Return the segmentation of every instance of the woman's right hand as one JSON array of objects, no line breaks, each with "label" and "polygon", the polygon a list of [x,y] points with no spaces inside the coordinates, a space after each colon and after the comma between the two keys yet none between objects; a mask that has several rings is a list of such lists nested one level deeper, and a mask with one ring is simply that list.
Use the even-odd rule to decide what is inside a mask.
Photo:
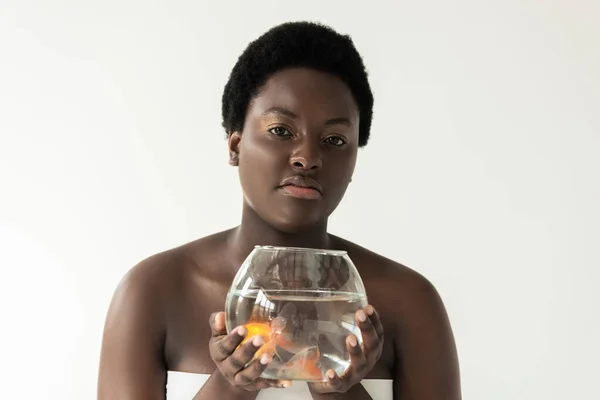
[{"label": "woman's right hand", "polygon": [[232,386],[250,391],[255,391],[272,387],[281,388],[290,386],[292,382],[260,378],[261,374],[272,360],[272,354],[265,353],[245,367],[253,358],[256,352],[264,343],[264,339],[260,336],[256,336],[237,348],[248,333],[247,329],[242,326],[237,327],[227,334],[225,326],[225,316],[224,312],[212,313],[209,320],[212,336],[209,344],[210,354],[221,374]]}]

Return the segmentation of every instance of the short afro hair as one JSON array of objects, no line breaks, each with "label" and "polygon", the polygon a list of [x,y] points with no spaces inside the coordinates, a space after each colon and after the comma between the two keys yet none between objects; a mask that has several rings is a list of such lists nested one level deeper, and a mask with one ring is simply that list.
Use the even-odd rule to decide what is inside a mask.
[{"label": "short afro hair", "polygon": [[222,124],[227,134],[243,129],[246,113],[251,100],[257,95],[260,89],[273,74],[283,69],[297,67],[305,67],[328,73],[338,77],[348,86],[357,104],[359,112],[359,146],[365,146],[369,139],[374,100],[368,80],[368,75],[361,57],[349,36],[340,34],[329,27],[319,23],[307,22],[288,22],[274,27],[249,44],[233,68],[224,89],[222,100]]}]

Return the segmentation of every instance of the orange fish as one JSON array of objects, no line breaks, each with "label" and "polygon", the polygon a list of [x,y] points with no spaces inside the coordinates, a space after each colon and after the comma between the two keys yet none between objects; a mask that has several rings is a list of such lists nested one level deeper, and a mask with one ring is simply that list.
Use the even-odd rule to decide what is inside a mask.
[{"label": "orange fish", "polygon": [[251,340],[256,336],[261,336],[266,343],[256,351],[252,361],[265,353],[276,354],[276,348],[280,343],[283,344],[279,337],[285,325],[285,318],[278,317],[269,322],[250,322],[244,325],[249,333],[246,336],[238,346],[239,347]]},{"label": "orange fish", "polygon": [[313,381],[323,381],[323,374],[321,369],[318,364],[320,357],[320,352],[317,346],[311,346],[297,353],[286,363],[279,369],[279,376],[283,379],[293,379]]},{"label": "orange fish", "polygon": [[295,379],[313,381],[323,381],[323,375],[322,371],[318,364],[320,357],[320,353],[318,346],[300,347],[292,340],[291,335],[282,332],[287,321],[282,317],[278,317],[268,322],[255,322],[251,321],[244,325],[248,332],[247,336],[244,338],[238,347],[246,343],[251,340],[256,336],[261,336],[266,343],[257,350],[251,362],[265,353],[277,355],[280,360],[281,356],[276,352],[278,347],[288,352],[295,353],[287,362],[280,367],[279,374],[283,379]]}]

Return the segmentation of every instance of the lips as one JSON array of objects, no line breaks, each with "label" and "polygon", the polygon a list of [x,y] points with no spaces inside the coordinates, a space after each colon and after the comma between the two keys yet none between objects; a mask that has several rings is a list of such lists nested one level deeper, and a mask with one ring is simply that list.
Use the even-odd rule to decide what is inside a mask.
[{"label": "lips", "polygon": [[314,200],[322,197],[322,186],[315,180],[311,178],[300,176],[292,176],[282,181],[279,187],[286,194],[297,198]]}]

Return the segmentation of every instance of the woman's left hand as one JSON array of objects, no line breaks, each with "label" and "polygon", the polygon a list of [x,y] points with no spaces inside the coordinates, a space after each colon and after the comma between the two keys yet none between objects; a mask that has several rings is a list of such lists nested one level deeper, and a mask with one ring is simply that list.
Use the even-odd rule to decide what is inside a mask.
[{"label": "woman's left hand", "polygon": [[326,382],[315,382],[309,383],[310,391],[314,393],[332,393],[334,392],[343,393],[347,391],[353,386],[361,381],[367,373],[371,370],[382,354],[384,335],[383,328],[378,314],[371,305],[367,305],[364,309],[358,310],[355,315],[355,318],[363,339],[362,348],[358,344],[356,335],[349,335],[346,339],[346,344],[350,357],[350,365],[346,371],[339,377],[332,368],[326,372]]}]

